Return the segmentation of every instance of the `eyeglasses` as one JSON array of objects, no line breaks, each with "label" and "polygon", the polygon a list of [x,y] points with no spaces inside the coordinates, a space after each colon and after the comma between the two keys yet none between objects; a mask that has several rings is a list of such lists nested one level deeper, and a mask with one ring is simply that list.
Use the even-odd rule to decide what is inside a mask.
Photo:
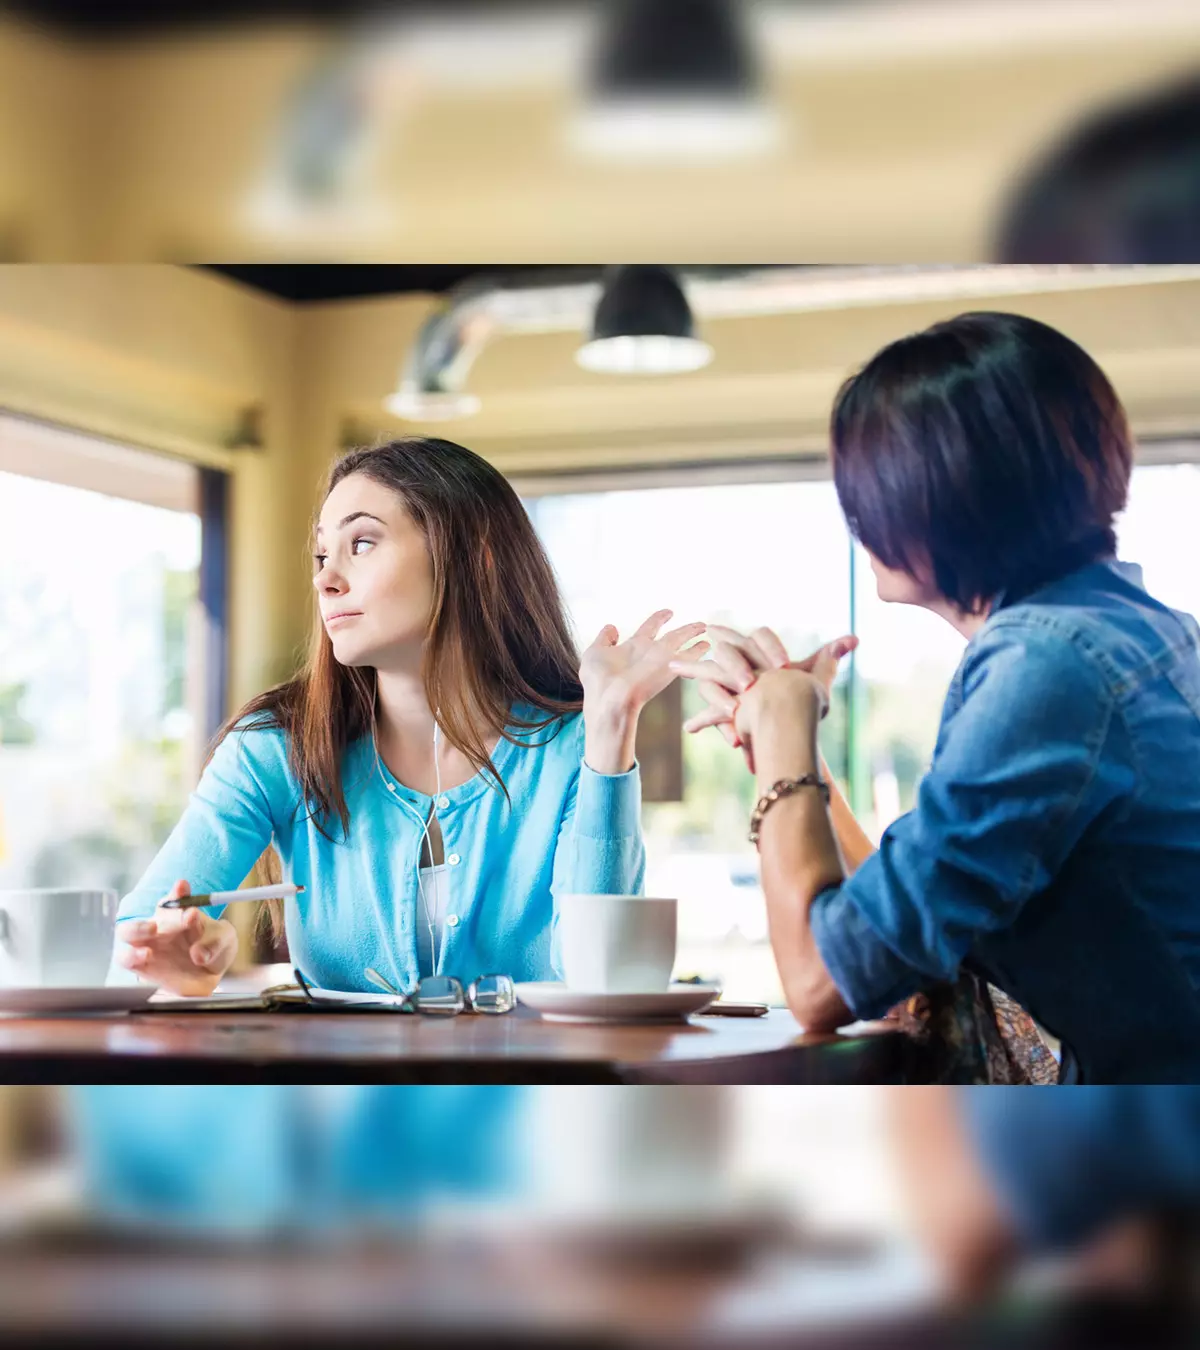
[{"label": "eyeglasses", "polygon": [[[402,992],[371,967],[364,972],[367,979],[401,1002],[388,1006],[398,1012],[413,1012],[431,1016],[454,1016],[468,1009],[481,1014],[496,1015],[510,1013],[517,1003],[512,977],[502,974],[482,975],[470,983],[465,990],[461,982],[453,976],[426,976],[412,991]],[[339,1000],[329,998],[313,989],[298,968],[293,968],[296,985],[309,1003],[335,1005]]]}]

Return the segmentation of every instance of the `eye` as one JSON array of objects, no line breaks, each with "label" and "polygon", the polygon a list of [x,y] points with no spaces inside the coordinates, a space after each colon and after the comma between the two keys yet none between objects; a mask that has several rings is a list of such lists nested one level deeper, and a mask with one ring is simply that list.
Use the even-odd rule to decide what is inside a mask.
[{"label": "eye", "polygon": [[370,546],[374,546],[374,541],[368,538],[362,537],[357,537],[352,544],[352,553],[357,556],[359,552],[359,545],[364,544]]},{"label": "eye", "polygon": [[313,553],[314,567],[314,571],[318,572],[323,568],[327,555],[322,553]]}]

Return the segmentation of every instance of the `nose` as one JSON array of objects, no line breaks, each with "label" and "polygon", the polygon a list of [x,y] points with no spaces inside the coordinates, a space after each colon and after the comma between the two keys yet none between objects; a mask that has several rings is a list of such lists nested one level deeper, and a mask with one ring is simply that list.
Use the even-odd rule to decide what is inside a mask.
[{"label": "nose", "polygon": [[313,584],[318,593],[322,595],[341,595],[348,589],[345,580],[327,560],[320,572],[313,576]]}]

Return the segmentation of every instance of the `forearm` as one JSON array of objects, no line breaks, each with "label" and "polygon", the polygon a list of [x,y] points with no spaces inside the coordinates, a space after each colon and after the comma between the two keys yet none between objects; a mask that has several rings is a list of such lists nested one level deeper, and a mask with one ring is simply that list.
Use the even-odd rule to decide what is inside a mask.
[{"label": "forearm", "polygon": [[[789,1007],[804,1027],[815,1030],[833,1029],[851,1019],[849,1013],[823,963],[810,922],[810,906],[821,891],[844,880],[845,873],[829,811],[818,789],[805,787],[776,802],[764,816],[760,836],[761,876],[767,907],[770,938]],[[816,773],[821,763],[816,744],[815,715],[775,717],[767,713],[754,740],[759,793],[764,795],[776,781]]]},{"label": "forearm", "polygon": [[636,768],[622,774],[597,772],[586,760],[581,766],[576,789],[560,830],[554,869],[554,894],[573,893],[639,894],[644,886],[645,855],[641,824],[641,780]]},{"label": "forearm", "polygon": [[862,828],[833,778],[822,755],[820,762],[822,777],[830,789],[829,811],[846,874],[851,876],[865,860],[876,850],[876,846]]}]

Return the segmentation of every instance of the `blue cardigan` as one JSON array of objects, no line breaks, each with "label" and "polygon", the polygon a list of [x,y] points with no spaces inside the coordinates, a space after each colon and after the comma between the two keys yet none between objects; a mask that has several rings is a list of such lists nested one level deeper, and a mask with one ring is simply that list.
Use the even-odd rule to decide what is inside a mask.
[{"label": "blue cardigan", "polygon": [[[306,890],[284,904],[289,954],[308,979],[327,989],[373,990],[363,971],[372,966],[402,990],[414,987],[418,980],[419,860],[431,798],[397,782],[377,758],[370,738],[352,744],[343,764],[343,784],[351,819],[348,839],[335,818],[326,838],[310,815],[288,761],[286,732],[247,726],[245,719],[219,744],[179,822],[134,890],[121,901],[119,920],[149,916],[177,879],[187,879],[196,893],[237,888],[272,840],[281,857],[285,878]],[[576,713],[548,731],[518,733],[520,745],[502,738],[492,758],[510,798],[481,775],[444,792],[437,805],[451,895],[438,972],[469,981],[482,974],[505,973],[517,980],[553,979],[560,975],[553,940],[558,898],[566,892],[640,894],[645,881],[638,767],[622,775],[598,775],[583,762],[584,718]],[[127,980],[130,973],[114,964],[112,980]]]}]

